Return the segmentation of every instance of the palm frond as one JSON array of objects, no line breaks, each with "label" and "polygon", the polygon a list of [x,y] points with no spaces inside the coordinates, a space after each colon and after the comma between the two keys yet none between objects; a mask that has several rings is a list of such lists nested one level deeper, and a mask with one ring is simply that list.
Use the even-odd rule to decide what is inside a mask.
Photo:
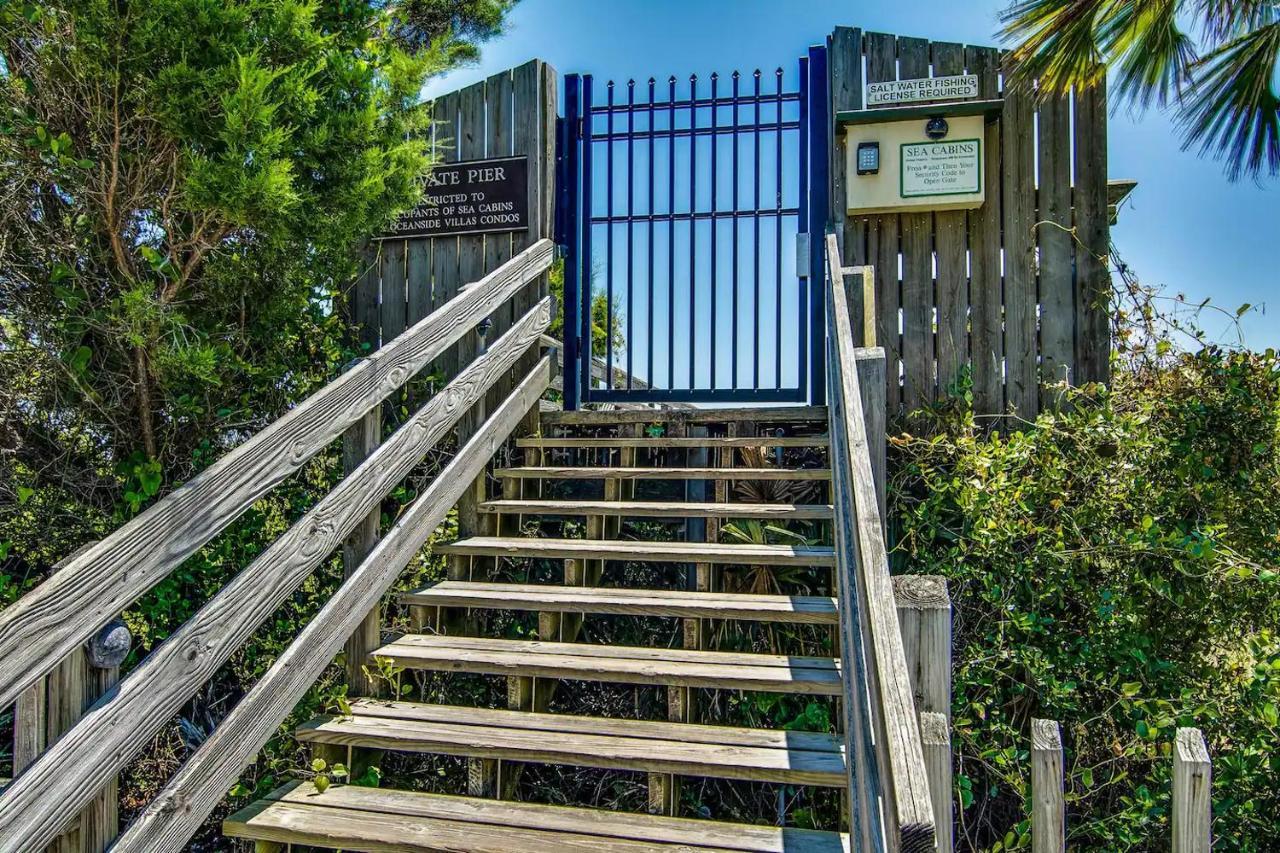
[{"label": "palm frond", "polygon": [[1228,41],[1194,65],[1195,84],[1191,90],[1189,107],[1181,123],[1185,133],[1184,148],[1199,144],[1202,153],[1229,160],[1228,177],[1234,181],[1244,174],[1256,179],[1264,170],[1272,177],[1280,173],[1280,99],[1274,89],[1280,55],[1280,20],[1245,33]]},{"label": "palm frond", "polygon": [[1202,20],[1205,37],[1215,43],[1221,42],[1243,34],[1249,31],[1280,20],[1280,6],[1273,0],[1199,0],[1197,10]]},{"label": "palm frond", "polygon": [[1128,1],[1117,5],[1115,12],[1100,29],[1099,38],[1104,55],[1117,67],[1115,101],[1135,103],[1145,108],[1154,103],[1164,106],[1180,97],[1189,84],[1191,68],[1197,57],[1192,39],[1179,28],[1177,19],[1182,3],[1178,0],[1158,0],[1143,2]]},{"label": "palm frond", "polygon": [[1022,0],[1013,4],[1002,16],[1004,24],[1002,36],[1020,42],[1011,54],[1013,70],[1006,87],[1031,92],[1034,83],[1042,95],[1065,93],[1075,86],[1096,83],[1104,72],[1100,64],[1102,57],[1097,38],[1098,29],[1117,12],[1118,0]]}]

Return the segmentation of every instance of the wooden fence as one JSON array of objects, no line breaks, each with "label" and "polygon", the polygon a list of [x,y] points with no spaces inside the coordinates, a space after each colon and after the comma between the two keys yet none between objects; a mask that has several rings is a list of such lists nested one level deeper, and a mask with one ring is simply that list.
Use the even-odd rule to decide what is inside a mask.
[{"label": "wooden fence", "polygon": [[[1111,289],[1105,257],[1109,246],[1105,89],[1101,86],[1036,103],[1026,94],[1004,91],[1002,57],[997,49],[837,28],[829,40],[832,112],[862,108],[863,83],[968,73],[978,76],[981,99],[1005,98],[1001,115],[985,126],[985,203],[978,210],[847,216],[844,135],[835,127],[830,212],[846,263],[875,267],[874,308],[877,343],[887,349],[889,416],[898,416],[944,396],[970,364],[975,411],[996,415],[1010,407],[1030,419],[1055,395],[1043,385],[1065,379],[1074,384],[1107,379],[1110,338],[1106,301]],[[862,302],[855,302],[854,329],[862,329]]]},{"label": "wooden fence", "polygon": [[[533,60],[436,99],[432,104],[432,154],[443,163],[492,157],[527,156],[530,228],[523,232],[383,240],[372,243],[366,255],[364,273],[355,283],[351,296],[352,319],[362,327],[364,341],[372,349],[391,340],[451,299],[463,284],[477,280],[540,239],[552,237],[557,75],[553,68],[540,60]],[[534,302],[534,291],[519,296],[509,307],[493,318],[492,336],[501,333]],[[473,353],[478,342],[464,339],[452,363]]]}]

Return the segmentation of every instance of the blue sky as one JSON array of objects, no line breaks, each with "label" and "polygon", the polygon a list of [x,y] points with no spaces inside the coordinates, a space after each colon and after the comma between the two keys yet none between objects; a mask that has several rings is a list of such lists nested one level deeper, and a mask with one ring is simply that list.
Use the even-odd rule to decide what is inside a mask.
[{"label": "blue sky", "polygon": [[[997,15],[1007,4],[990,0],[850,3],[810,0],[525,0],[518,5],[505,35],[485,46],[481,62],[435,81],[427,94],[448,91],[534,57],[546,60],[560,72],[590,72],[599,80],[698,75],[783,66],[790,73],[808,45],[821,42],[837,23],[910,36],[996,45]],[[1110,176],[1137,179],[1140,184],[1112,235],[1123,258],[1141,279],[1197,301],[1207,298],[1230,311],[1245,302],[1265,307],[1244,319],[1245,342],[1253,348],[1280,347],[1280,326],[1275,321],[1280,301],[1272,302],[1280,244],[1280,181],[1228,183],[1219,163],[1183,151],[1170,118],[1154,111],[1135,117],[1123,111],[1112,115],[1109,140]],[[1206,314],[1206,328],[1223,334],[1224,322]]]}]

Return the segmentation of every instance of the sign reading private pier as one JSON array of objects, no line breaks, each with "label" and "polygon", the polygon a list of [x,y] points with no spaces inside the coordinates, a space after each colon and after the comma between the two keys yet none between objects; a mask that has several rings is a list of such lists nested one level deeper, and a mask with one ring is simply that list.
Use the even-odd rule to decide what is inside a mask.
[{"label": "sign reading private pier", "polygon": [[866,88],[866,106],[872,106],[933,101],[950,101],[970,99],[979,96],[977,75],[953,75],[939,77],[906,79],[867,83]]},{"label": "sign reading private pier", "polygon": [[427,177],[422,200],[411,210],[400,217],[379,239],[430,237],[523,231],[529,227],[527,156],[466,161],[437,165]]},{"label": "sign reading private pier", "polygon": [[977,138],[901,144],[900,194],[902,198],[945,196],[979,193],[982,189],[981,162],[981,141]]}]

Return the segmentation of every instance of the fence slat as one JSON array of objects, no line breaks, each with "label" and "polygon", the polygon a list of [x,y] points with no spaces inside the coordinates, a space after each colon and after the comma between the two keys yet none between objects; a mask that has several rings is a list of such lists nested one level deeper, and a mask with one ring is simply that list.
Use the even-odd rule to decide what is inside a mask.
[{"label": "fence slat", "polygon": [[[1001,251],[1001,120],[986,123],[982,167],[986,201],[980,209],[969,211],[970,278],[970,348],[975,412],[982,415],[996,414],[1004,410],[1004,388],[1003,365],[1004,356]],[[971,46],[966,49],[966,65],[969,73],[978,75],[979,98],[990,100],[998,97],[998,50]]]},{"label": "fence slat", "polygon": [[[900,216],[893,213],[883,213],[868,219],[868,261],[874,265],[876,287],[875,298],[879,318],[877,343],[885,349],[888,387],[887,402],[890,418],[900,413],[902,404],[900,372],[903,358],[903,346],[900,323],[901,292],[899,262]],[[883,82],[896,79],[896,39],[892,34],[868,33],[865,37],[867,63],[866,82]]]},{"label": "fence slat", "polygon": [[[933,216],[931,212],[901,213],[902,275],[901,294],[903,314],[902,322],[903,330],[902,356],[904,364],[903,409],[910,412],[932,401],[935,395],[934,333]],[[898,37],[898,77],[902,79],[929,77],[929,43],[927,39]]]},{"label": "fence slat", "polygon": [[1212,818],[1212,774],[1210,758],[1202,733],[1196,728],[1179,728],[1177,732],[1173,760],[1172,797],[1172,853],[1209,853],[1212,848],[1211,822]]},{"label": "fence slat", "polygon": [[[1029,93],[1018,90],[1006,91],[1001,124],[1002,158],[1002,207],[1005,275],[1004,282],[1006,376],[1005,401],[1024,419],[1035,419],[1039,406],[1037,362],[1035,248],[1033,231],[1035,212],[1034,156],[1034,110]],[[1005,67],[1006,81],[1011,70]]]},{"label": "fence slat", "polygon": [[1031,784],[1032,804],[1031,827],[1033,853],[1065,853],[1065,813],[1062,744],[1058,722],[1033,718],[1031,729]]},{"label": "fence slat", "polygon": [[1109,214],[1107,200],[1107,127],[1106,88],[1104,82],[1076,90],[1074,124],[1075,158],[1074,212],[1077,237],[1080,242],[1076,247],[1076,313],[1078,326],[1076,340],[1076,381],[1080,383],[1109,381],[1110,310],[1111,283],[1107,259],[1109,252]]},{"label": "fence slat", "polygon": [[[1042,386],[1057,382],[1074,380],[1074,337],[1075,311],[1071,201],[1070,98],[1066,94],[1050,96],[1040,103],[1038,128],[1039,184],[1038,193],[1039,207],[1036,235],[1039,247],[1040,357]],[[1061,393],[1051,388],[1041,388],[1041,408],[1054,406]]]},{"label": "fence slat", "polygon": [[[969,361],[969,292],[967,211],[937,211],[934,217],[934,244],[936,255],[936,301],[937,313],[936,330],[937,398],[944,396],[948,386],[958,378],[962,368]],[[964,74],[964,47],[958,43],[932,42],[933,76],[949,76]]]},{"label": "fence slat", "polygon": [[548,386],[551,378],[551,361],[545,356],[522,382],[403,514],[357,571],[341,587],[135,821],[113,849],[117,853],[178,853],[215,807],[240,773],[323,671],[364,612],[373,607],[431,535],[466,488],[482,472],[494,453]]},{"label": "fence slat", "polygon": [[309,459],[472,327],[477,316],[484,316],[549,267],[555,246],[547,239],[467,289],[464,297],[455,301],[350,370],[215,463],[205,471],[78,556],[0,614],[0,708],[13,703],[20,693],[234,520],[245,509],[307,463]]},{"label": "fence slat", "polygon": [[[551,297],[547,297],[486,354],[437,395],[300,520],[217,593],[203,608],[135,669],[106,703],[100,704],[0,795],[7,821],[0,831],[0,846],[49,838],[206,682],[229,657],[380,502],[459,419],[528,348],[535,345],[551,319]],[[378,638],[365,638],[359,647],[367,654]]]},{"label": "fence slat", "polygon": [[406,295],[406,242],[402,239],[383,241],[381,299],[380,309],[383,344],[403,333],[406,327],[407,310]]}]

